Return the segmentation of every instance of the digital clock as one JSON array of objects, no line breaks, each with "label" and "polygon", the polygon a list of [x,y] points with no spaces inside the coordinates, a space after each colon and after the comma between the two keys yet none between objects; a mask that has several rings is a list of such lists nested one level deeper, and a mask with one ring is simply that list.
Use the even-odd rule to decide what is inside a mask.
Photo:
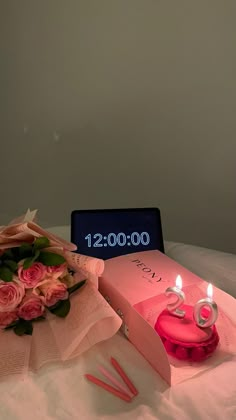
[{"label": "digital clock", "polygon": [[76,210],[72,212],[71,219],[71,241],[77,245],[79,253],[99,258],[106,259],[122,255],[140,251],[157,249],[164,252],[160,211],[158,208],[129,208],[131,209]]}]

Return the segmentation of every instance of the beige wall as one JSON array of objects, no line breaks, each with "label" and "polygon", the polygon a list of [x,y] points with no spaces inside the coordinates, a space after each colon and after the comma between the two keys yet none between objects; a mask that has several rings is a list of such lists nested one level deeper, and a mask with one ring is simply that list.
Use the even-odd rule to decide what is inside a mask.
[{"label": "beige wall", "polygon": [[235,194],[236,126],[236,0],[68,0],[0,0],[0,40],[1,52],[0,83],[1,163],[0,168],[1,218],[0,223],[21,212],[28,206],[39,209],[43,224],[52,225],[69,223],[70,209],[81,208],[141,206],[161,206],[165,238],[236,252],[236,198]]}]

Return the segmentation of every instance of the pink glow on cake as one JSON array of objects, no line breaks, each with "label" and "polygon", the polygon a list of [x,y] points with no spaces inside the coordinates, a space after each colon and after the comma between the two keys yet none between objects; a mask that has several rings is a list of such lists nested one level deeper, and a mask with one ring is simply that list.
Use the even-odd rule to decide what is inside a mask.
[{"label": "pink glow on cake", "polygon": [[212,333],[212,329],[210,328],[200,329],[195,323],[193,319],[193,308],[188,305],[184,305],[183,308],[185,312],[185,317],[181,319],[176,316],[172,314],[167,310],[163,311],[159,319],[159,328],[167,333],[170,333],[173,340],[182,341],[186,343],[190,343],[194,342],[196,343],[200,343],[207,340],[211,337]]},{"label": "pink glow on cake", "polygon": [[215,326],[203,329],[197,326],[193,318],[193,307],[188,305],[184,305],[183,308],[185,311],[185,318],[179,318],[173,315],[167,310],[162,311],[155,324],[155,329],[161,338],[166,349],[167,353],[181,360],[202,361],[211,355],[215,350],[219,341],[219,337]]}]

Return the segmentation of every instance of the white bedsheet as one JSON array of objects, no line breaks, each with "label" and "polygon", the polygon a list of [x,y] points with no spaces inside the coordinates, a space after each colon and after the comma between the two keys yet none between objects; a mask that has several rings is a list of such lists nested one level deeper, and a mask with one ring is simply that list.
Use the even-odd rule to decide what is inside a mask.
[{"label": "white bedsheet", "polygon": [[165,247],[166,254],[202,278],[212,283],[232,296],[236,297],[236,255],[190,245],[180,243],[166,242]]},{"label": "white bedsheet", "polygon": [[[0,383],[0,420],[38,420],[97,419],[152,420],[157,419],[172,420],[201,420],[209,419],[230,420],[236,419],[236,356],[221,365],[194,378],[168,389],[166,384],[132,345],[119,333],[106,342],[100,343],[81,356],[75,361],[62,365],[55,364],[44,368],[36,375],[30,374],[26,379],[6,379]],[[166,253],[204,278],[211,281],[220,287],[221,277],[219,273],[219,267],[224,267],[223,289],[236,294],[235,280],[236,276],[236,256],[179,244],[166,243]],[[141,393],[130,403],[126,403],[92,384],[88,383],[82,375],[86,372],[96,374],[98,364],[103,363],[108,366],[108,360],[111,355],[118,358]],[[68,229],[64,227],[53,230],[59,234],[68,238],[69,234]],[[209,266],[207,262],[207,254],[209,258]],[[200,253],[204,251],[203,259]]]}]

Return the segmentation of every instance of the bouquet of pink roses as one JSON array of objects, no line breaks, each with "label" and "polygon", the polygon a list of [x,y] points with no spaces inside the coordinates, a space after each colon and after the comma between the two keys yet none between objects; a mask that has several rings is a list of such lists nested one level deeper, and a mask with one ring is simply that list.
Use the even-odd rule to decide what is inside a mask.
[{"label": "bouquet of pink roses", "polygon": [[[18,335],[26,334],[31,335],[33,331],[33,322],[46,319],[47,310],[59,317],[66,317],[70,310],[70,294],[74,292],[85,284],[85,279],[74,285],[73,277],[74,271],[70,269],[66,256],[66,251],[68,255],[68,248],[63,248],[64,243],[58,243],[57,239],[54,235],[48,234],[49,238],[45,236],[40,236],[40,229],[44,232],[39,226],[32,222],[30,223],[9,225],[5,230],[0,231],[0,328],[5,329],[12,329]],[[13,246],[8,247],[9,243]]]},{"label": "bouquet of pink roses", "polygon": [[44,365],[51,362],[63,362],[77,357],[97,343],[109,338],[117,332],[121,325],[121,319],[101,295],[98,290],[98,279],[104,271],[104,260],[72,252],[78,250],[76,245],[44,229],[34,222],[36,212],[28,210],[25,215],[15,219],[5,226],[0,226],[0,373],[0,378],[5,376],[23,374],[28,371],[36,372]]}]

